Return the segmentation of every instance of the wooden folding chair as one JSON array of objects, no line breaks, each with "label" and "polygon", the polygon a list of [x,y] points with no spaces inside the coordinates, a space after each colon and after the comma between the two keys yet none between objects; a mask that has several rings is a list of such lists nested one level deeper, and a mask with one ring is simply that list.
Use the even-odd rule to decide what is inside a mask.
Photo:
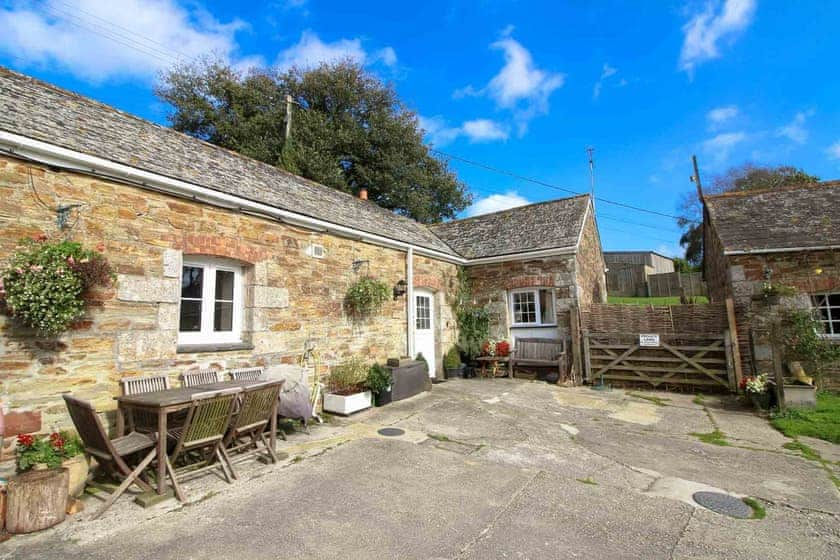
[{"label": "wooden folding chair", "polygon": [[[271,461],[277,463],[277,457],[275,451],[269,444],[265,436],[265,430],[271,420],[272,414],[276,414],[276,410],[279,393],[284,381],[271,381],[248,387],[243,391],[239,410],[233,421],[224,441],[224,448],[228,453],[239,452],[241,457],[249,456],[259,452],[259,441],[262,443]],[[238,478],[232,464],[229,464],[234,478]],[[253,449],[245,451],[252,445]]]},{"label": "wooden folding chair", "polygon": [[[93,515],[93,519],[97,518],[115,502],[132,484],[137,485],[144,492],[154,491],[140,476],[156,457],[156,439],[148,435],[135,432],[111,440],[107,435],[102,423],[93,406],[89,403],[65,394],[63,397],[77,431],[84,444],[86,455],[95,457],[99,463],[123,480],[117,489],[109,495],[102,507]],[[148,452],[133,469],[129,467],[128,457],[148,450]],[[169,473],[174,483],[174,474],[170,469]]]},{"label": "wooden folding chair", "polygon": [[200,451],[203,455],[203,461],[197,464],[187,464],[180,468],[173,469],[173,486],[177,498],[182,501],[186,501],[178,480],[178,475],[196,473],[212,468],[217,458],[227,483],[231,483],[233,476],[229,458],[222,443],[231,424],[231,420],[238,396],[242,392],[239,388],[227,390],[206,392],[194,395],[185,423],[182,427],[169,430],[168,437],[175,442],[175,448],[168,460],[168,465],[173,465],[193,451]]},{"label": "wooden folding chair", "polygon": [[[140,376],[126,377],[119,380],[120,390],[121,395],[131,395],[166,390],[170,389],[170,378],[166,375],[155,375],[153,376]],[[145,433],[157,432],[157,417],[155,413],[148,411],[129,408],[128,415],[128,430]],[[118,433],[122,433],[123,429],[121,422],[123,422],[122,416],[118,414],[117,419],[118,424],[117,429]]]},{"label": "wooden folding chair", "polygon": [[213,369],[203,369],[201,370],[181,373],[179,377],[182,387],[193,387],[199,385],[203,385],[222,382],[223,380],[223,375],[221,370]]},{"label": "wooden folding chair", "polygon": [[264,371],[262,367],[249,367],[245,368],[236,368],[228,370],[228,374],[231,380],[239,380],[256,381],[262,379]]}]

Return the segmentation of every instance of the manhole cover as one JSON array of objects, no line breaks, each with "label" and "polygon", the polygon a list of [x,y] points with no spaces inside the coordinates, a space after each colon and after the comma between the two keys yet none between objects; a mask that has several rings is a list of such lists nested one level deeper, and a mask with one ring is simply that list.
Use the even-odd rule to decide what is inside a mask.
[{"label": "manhole cover", "polygon": [[381,428],[376,432],[380,435],[390,437],[394,437],[404,435],[405,431],[403,429],[395,428]]},{"label": "manhole cover", "polygon": [[717,513],[743,519],[751,518],[753,514],[752,509],[739,498],[722,493],[716,492],[701,491],[693,494],[694,501],[700,505],[708,509]]}]

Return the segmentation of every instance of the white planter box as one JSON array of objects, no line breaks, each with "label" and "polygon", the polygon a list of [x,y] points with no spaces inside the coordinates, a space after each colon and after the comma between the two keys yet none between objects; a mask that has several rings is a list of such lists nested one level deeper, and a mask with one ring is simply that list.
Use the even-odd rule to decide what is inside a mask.
[{"label": "white planter box", "polygon": [[364,392],[347,395],[347,396],[328,393],[324,395],[324,403],[323,407],[325,411],[343,415],[348,415],[372,406],[372,394],[369,390]]}]

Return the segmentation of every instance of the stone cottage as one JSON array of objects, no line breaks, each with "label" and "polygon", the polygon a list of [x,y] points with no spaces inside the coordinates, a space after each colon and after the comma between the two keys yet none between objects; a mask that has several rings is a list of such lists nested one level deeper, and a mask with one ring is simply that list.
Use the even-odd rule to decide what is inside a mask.
[{"label": "stone cottage", "polygon": [[[191,368],[296,364],[307,346],[314,346],[326,367],[354,354],[373,360],[421,352],[428,358],[431,376],[441,375],[443,353],[457,341],[457,326],[450,304],[456,296],[458,267],[466,267],[477,283],[476,298],[488,302],[500,314],[499,333],[516,335],[514,328],[533,327],[550,336],[567,334],[563,311],[569,303],[604,298],[603,260],[589,197],[577,197],[431,228],[378,207],[371,202],[323,186],[15,72],[0,68],[0,254],[8,257],[22,238],[42,236],[77,241],[90,248],[99,246],[117,272],[113,286],[90,293],[86,316],[62,336],[45,339],[22,327],[7,313],[0,313],[0,379],[13,407],[31,407],[44,428],[66,420],[60,393],[70,391],[101,409],[113,409],[119,377],[157,373],[175,375]],[[351,321],[342,306],[347,288],[362,275],[371,275],[395,287],[394,296],[374,318]],[[469,236],[471,226],[481,233]]]},{"label": "stone cottage", "polygon": [[[840,181],[829,181],[806,187],[740,192],[705,197],[704,236],[705,274],[711,301],[722,301],[731,296],[740,315],[739,321],[748,324],[754,372],[772,371],[771,328],[781,309],[794,307],[814,310],[825,326],[826,337],[840,341],[840,216]],[[795,295],[781,298],[780,306],[770,304],[763,295],[764,282],[795,288]],[[831,383],[840,384],[840,371],[834,371]]]}]

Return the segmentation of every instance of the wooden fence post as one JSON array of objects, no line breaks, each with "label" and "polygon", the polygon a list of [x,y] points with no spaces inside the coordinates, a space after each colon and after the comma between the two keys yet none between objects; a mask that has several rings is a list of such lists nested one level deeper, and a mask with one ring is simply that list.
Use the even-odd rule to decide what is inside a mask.
[{"label": "wooden fence post", "polygon": [[583,346],[583,353],[584,353],[582,366],[584,370],[583,375],[585,379],[591,383],[594,381],[590,378],[591,370],[591,362],[590,349],[589,332],[584,330],[582,334]]},{"label": "wooden fence post", "polygon": [[571,339],[573,367],[573,381],[577,384],[582,384],[584,380],[584,373],[582,367],[581,351],[582,353],[581,342],[580,307],[573,306],[570,313]]},{"label": "wooden fence post", "polygon": [[727,297],[725,301],[729,330],[732,346],[733,363],[735,375],[735,387],[739,389],[742,378],[741,356],[739,347],[737,326],[734,305],[734,303],[731,297]]}]

